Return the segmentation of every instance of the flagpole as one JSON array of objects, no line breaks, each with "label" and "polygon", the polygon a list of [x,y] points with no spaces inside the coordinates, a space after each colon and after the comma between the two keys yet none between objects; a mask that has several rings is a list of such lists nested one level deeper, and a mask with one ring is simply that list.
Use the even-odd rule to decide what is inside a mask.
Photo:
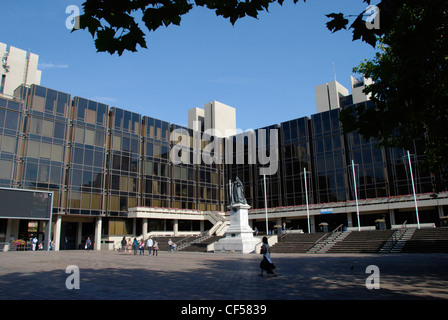
[{"label": "flagpole", "polygon": [[416,196],[414,181],[413,176],[411,161],[410,156],[409,149],[407,152],[408,160],[409,164],[410,174],[412,185],[414,201],[416,214],[417,222],[418,229],[420,229],[420,225],[419,218],[418,208]]},{"label": "flagpole", "polygon": [[307,217],[308,229],[308,233],[310,233],[311,232],[310,227],[309,207],[308,196],[307,180],[306,175],[306,169],[304,166],[304,175],[305,187],[306,203]]},{"label": "flagpole", "polygon": [[266,235],[268,235],[268,218],[267,203],[267,199],[266,182],[266,175],[263,175],[264,187],[264,192],[265,210],[266,226]]},{"label": "flagpole", "polygon": [[361,231],[360,226],[359,209],[358,203],[357,190],[356,178],[355,173],[354,164],[354,160],[352,160],[352,165],[353,181],[354,189],[356,204],[357,217],[358,227],[358,231]]}]

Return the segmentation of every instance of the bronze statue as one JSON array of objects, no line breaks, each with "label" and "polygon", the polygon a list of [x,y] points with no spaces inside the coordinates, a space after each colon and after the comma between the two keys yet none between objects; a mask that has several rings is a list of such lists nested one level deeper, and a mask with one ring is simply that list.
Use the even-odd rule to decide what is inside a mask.
[{"label": "bronze statue", "polygon": [[231,185],[230,196],[230,205],[239,204],[247,204],[247,202],[244,195],[244,187],[241,181],[238,177],[236,177],[235,182]]}]

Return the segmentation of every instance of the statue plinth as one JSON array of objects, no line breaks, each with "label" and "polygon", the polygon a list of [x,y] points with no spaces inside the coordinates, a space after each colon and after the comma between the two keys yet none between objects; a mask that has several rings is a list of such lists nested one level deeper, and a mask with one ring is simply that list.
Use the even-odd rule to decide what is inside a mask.
[{"label": "statue plinth", "polygon": [[229,206],[230,212],[230,225],[226,232],[226,236],[214,244],[214,248],[215,252],[234,252],[249,253],[254,252],[256,246],[261,240],[253,236],[253,231],[248,222],[248,213],[249,205],[241,203],[237,203]]}]

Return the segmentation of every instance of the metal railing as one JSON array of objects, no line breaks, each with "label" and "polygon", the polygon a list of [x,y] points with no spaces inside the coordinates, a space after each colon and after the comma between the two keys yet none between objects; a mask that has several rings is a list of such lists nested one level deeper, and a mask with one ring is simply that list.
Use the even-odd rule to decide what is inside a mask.
[{"label": "metal railing", "polygon": [[400,228],[394,231],[385,243],[382,249],[381,250],[390,252],[395,246],[397,242],[401,239],[406,232],[407,230],[407,221],[408,220],[404,221]]},{"label": "metal railing", "polygon": [[[324,242],[335,234],[334,233],[343,231],[343,224],[341,224],[331,232],[329,233],[327,233],[317,240],[313,246],[309,249],[308,248],[307,252],[311,252],[317,248],[318,246],[322,246],[326,243]],[[319,247],[316,251],[320,249]],[[340,231],[337,230],[341,229],[340,230]]]}]

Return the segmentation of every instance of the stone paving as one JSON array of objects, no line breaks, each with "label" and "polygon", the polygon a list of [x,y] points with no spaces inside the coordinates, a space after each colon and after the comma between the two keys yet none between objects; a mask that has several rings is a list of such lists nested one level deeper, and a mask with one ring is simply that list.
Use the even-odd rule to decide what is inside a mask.
[{"label": "stone paving", "polygon": [[[187,252],[159,252],[158,256],[125,255],[114,251],[61,251],[57,252],[0,252],[0,300],[143,300],[305,300],[333,300],[448,299],[448,254],[351,254],[341,255],[272,254],[278,276],[258,277],[261,255],[253,254],[195,253]],[[371,274],[365,272],[368,265],[377,265],[379,272],[379,289],[366,289],[366,280]],[[66,268],[72,264],[79,268],[79,289],[67,289],[66,282],[71,273],[66,273]]]}]

